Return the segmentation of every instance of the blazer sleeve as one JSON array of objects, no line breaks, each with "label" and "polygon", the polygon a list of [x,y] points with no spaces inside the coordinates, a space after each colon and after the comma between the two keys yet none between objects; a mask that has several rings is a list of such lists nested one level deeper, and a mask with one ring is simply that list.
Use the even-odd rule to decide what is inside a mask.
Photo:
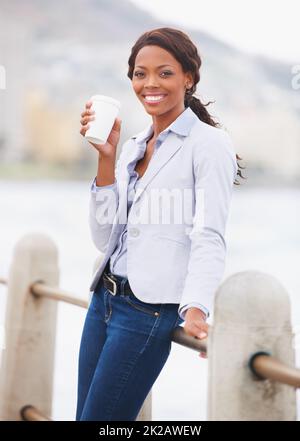
[{"label": "blazer sleeve", "polygon": [[236,157],[230,137],[224,130],[218,129],[211,137],[194,146],[193,166],[195,182],[195,208],[192,227],[189,234],[191,241],[191,249],[186,278],[184,284],[179,311],[185,306],[194,303],[201,303],[209,312],[213,307],[215,294],[224,273],[226,249],[225,232],[233,190],[233,184],[237,174],[237,169]]},{"label": "blazer sleeve", "polygon": [[209,316],[209,312],[205,306],[197,302],[197,303],[195,302],[191,303],[187,304],[189,305],[185,305],[179,309],[178,313],[181,319],[185,320],[185,316],[188,309],[192,307],[196,307],[202,311],[205,315],[205,321]]},{"label": "blazer sleeve", "polygon": [[92,240],[97,249],[103,253],[106,252],[113,224],[113,221],[117,212],[119,201],[118,187],[117,184],[119,172],[123,158],[126,152],[126,144],[130,141],[128,140],[123,144],[121,152],[115,166],[115,180],[113,184],[102,186],[96,186],[96,177],[94,178],[90,187],[89,218],[89,226]]}]

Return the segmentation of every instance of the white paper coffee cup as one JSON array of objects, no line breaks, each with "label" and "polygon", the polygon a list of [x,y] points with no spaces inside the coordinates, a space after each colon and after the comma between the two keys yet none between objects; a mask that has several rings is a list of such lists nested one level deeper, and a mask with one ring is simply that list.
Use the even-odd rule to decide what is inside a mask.
[{"label": "white paper coffee cup", "polygon": [[95,95],[90,98],[92,102],[91,110],[95,110],[94,118],[95,116],[95,120],[89,121],[89,129],[86,131],[85,136],[88,140],[96,144],[104,144],[107,140],[119,111],[121,107],[121,103],[117,100],[107,96],[103,95]]}]

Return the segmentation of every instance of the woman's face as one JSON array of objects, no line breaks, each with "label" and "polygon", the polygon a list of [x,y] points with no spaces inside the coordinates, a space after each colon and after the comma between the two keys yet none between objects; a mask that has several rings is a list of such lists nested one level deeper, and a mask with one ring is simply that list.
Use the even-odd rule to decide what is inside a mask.
[{"label": "woman's face", "polygon": [[135,64],[133,72],[132,85],[135,92],[148,114],[155,115],[161,115],[171,111],[178,111],[180,112],[184,110],[184,105],[185,85],[192,86],[192,76],[183,72],[181,65],[169,52],[158,46],[150,45],[142,48],[138,53],[135,60]]}]

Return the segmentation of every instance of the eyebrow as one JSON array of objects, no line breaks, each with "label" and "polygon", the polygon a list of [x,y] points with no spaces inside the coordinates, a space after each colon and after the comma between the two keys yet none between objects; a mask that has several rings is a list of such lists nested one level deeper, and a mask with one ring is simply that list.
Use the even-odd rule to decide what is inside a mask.
[{"label": "eyebrow", "polygon": [[[172,65],[168,64],[164,64],[159,66],[156,68],[166,67],[164,66],[169,66],[174,67]],[[138,65],[140,66],[136,66],[136,67],[146,69],[146,67],[144,66]]]}]

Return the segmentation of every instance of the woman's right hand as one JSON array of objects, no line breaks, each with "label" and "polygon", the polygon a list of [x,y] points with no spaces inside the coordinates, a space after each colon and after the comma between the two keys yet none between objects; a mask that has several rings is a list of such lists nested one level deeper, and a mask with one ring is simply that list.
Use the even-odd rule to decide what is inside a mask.
[{"label": "woman's right hand", "polygon": [[[97,151],[101,153],[102,156],[111,157],[115,157],[117,147],[120,137],[121,123],[120,119],[116,118],[108,138],[105,144],[96,144],[88,141]],[[85,109],[81,114],[81,118],[80,122],[82,126],[80,132],[81,136],[85,136],[86,132],[89,128],[88,122],[95,119],[94,112],[91,108],[92,104],[92,101],[88,101],[86,104]]]}]

